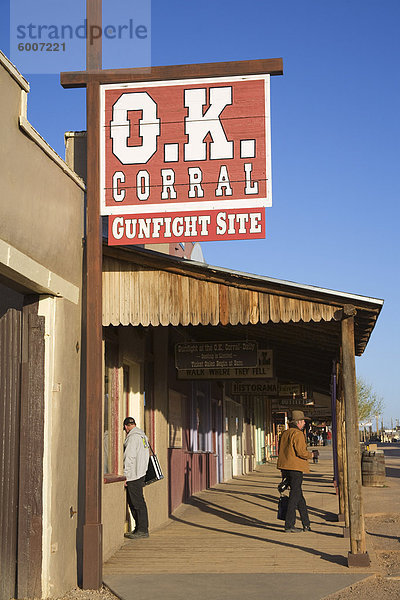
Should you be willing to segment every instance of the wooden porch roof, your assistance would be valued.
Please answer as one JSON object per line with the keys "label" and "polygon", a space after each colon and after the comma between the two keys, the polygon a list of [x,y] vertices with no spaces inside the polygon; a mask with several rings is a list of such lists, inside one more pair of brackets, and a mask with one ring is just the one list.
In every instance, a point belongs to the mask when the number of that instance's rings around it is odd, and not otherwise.
{"label": "wooden porch roof", "polygon": [[[383,300],[361,296],[234,271],[182,259],[137,247],[127,248],[103,247],[103,325],[182,326],[221,326],[234,327],[237,335],[238,329],[252,329],[252,335],[263,338],[274,338],[276,345],[309,346],[318,356],[323,349],[336,352],[340,341],[340,327],[334,316],[336,311],[349,303],[357,309],[355,320],[355,338],[356,356],[363,353],[383,304]],[[268,329],[259,329],[260,325],[268,325]],[[296,360],[302,360],[295,349]]]}

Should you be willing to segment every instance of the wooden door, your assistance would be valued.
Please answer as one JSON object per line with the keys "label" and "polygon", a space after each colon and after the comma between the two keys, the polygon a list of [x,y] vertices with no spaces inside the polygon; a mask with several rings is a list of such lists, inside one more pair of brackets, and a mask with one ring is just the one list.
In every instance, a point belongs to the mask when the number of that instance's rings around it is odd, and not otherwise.
{"label": "wooden door", "polygon": [[21,337],[21,311],[11,308],[0,317],[0,442],[1,446],[0,455],[0,600],[8,600],[16,596],[17,538],[18,508],[19,432],[20,409]]}

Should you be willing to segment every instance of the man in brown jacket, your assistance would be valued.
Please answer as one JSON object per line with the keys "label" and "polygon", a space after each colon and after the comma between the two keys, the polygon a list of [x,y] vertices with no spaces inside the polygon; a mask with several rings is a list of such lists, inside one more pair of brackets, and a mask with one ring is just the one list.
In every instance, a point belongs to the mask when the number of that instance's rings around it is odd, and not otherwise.
{"label": "man in brown jacket", "polygon": [[280,439],[277,468],[282,471],[282,477],[288,479],[290,490],[288,506],[285,522],[285,532],[296,533],[302,530],[295,527],[296,517],[296,509],[300,510],[299,511],[303,527],[302,531],[311,531],[310,523],[306,503],[303,495],[302,488],[303,473],[310,473],[308,459],[312,457],[312,453],[307,450],[306,440],[303,431],[305,424],[305,417],[302,411],[294,410],[292,413],[292,418],[289,424],[289,428],[283,432]]}

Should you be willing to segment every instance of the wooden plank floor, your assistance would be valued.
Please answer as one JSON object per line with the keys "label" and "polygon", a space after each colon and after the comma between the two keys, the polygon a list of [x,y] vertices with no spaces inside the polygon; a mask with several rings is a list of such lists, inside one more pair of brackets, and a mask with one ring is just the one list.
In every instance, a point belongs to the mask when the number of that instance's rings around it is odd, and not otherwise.
{"label": "wooden plank floor", "polygon": [[335,521],[338,505],[338,501],[332,482],[332,467],[331,452],[329,448],[321,448],[319,464],[312,465],[312,473],[304,479],[303,489],[309,511],[313,531],[309,533],[285,534],[283,530],[283,522],[277,520],[276,514],[278,498],[277,485],[280,480],[280,473],[273,464],[262,465],[252,474],[236,478],[197,495],[192,499],[191,504],[180,507],[172,517],[168,525],[150,533],[150,538],[141,540],[127,540],[122,547],[104,566],[104,575],[125,574],[151,574],[174,573],[178,574],[209,573],[348,573],[353,571],[347,567],[347,555],[349,548],[349,540],[342,537],[342,525]]}

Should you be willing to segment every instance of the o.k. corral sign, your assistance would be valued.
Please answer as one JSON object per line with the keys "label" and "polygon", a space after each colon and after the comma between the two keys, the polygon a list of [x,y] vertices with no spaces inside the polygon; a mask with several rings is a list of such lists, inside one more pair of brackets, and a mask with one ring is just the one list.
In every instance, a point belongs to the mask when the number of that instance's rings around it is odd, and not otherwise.
{"label": "o.k. corral sign", "polygon": [[271,204],[270,108],[269,74],[101,85],[101,215],[109,215],[109,245],[265,238],[265,207]]}

